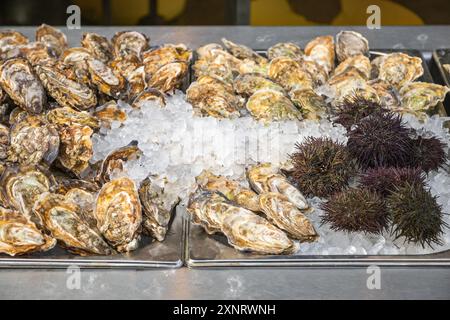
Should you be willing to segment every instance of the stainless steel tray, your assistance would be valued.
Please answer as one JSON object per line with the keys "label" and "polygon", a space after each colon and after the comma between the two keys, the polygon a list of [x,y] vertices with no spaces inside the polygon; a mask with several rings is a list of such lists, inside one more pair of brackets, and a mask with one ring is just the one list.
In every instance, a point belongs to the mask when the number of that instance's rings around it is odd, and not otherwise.
{"label": "stainless steel tray", "polygon": [[[437,80],[440,84],[450,87],[450,74],[443,69],[443,64],[450,64],[450,49],[438,49],[433,52],[433,63],[432,67],[435,72]],[[448,114],[450,115],[450,96],[448,93],[444,101],[444,105]]]}
{"label": "stainless steel tray", "polygon": [[184,249],[183,242],[184,234],[183,227],[184,225],[182,215],[176,211],[166,238],[164,242],[153,242],[147,237],[143,237],[139,248],[132,252],[125,254],[121,254],[110,256],[94,256],[82,257],[71,254],[58,246],[47,252],[15,257],[10,257],[0,253],[0,268],[66,268],[70,266],[76,266],[82,268],[131,268],[135,269],[154,268],[180,268],[183,264],[183,257]]}

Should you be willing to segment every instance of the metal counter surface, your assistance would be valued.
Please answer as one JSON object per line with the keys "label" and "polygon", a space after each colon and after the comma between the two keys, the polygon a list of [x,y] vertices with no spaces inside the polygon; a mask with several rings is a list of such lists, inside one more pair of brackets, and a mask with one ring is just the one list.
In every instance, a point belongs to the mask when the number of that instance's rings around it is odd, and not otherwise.
{"label": "metal counter surface", "polygon": [[[369,290],[366,285],[369,275],[365,268],[272,268],[218,269],[134,270],[81,270],[79,276],[80,284],[79,289],[72,284],[74,273],[69,273],[65,270],[25,269],[0,269],[0,299],[159,299],[334,299],[450,299],[450,268],[439,268],[433,267],[415,268],[381,268],[381,289]],[[404,48],[431,51],[437,48],[450,47],[450,26],[427,26],[425,27],[383,27],[379,30],[369,30],[363,27],[161,27],[83,27],[79,30],[64,30],[72,46],[78,45],[82,32],[95,31],[111,37],[115,31],[131,29],[143,32],[150,36],[152,44],[184,42],[192,48],[210,42],[217,42],[222,37],[228,37],[232,40],[259,49],[264,49],[275,43],[285,41],[294,41],[304,46],[313,37],[326,34],[335,34],[343,29],[355,30],[365,34],[373,48]],[[34,38],[34,28],[26,27],[19,28],[14,28]]]}

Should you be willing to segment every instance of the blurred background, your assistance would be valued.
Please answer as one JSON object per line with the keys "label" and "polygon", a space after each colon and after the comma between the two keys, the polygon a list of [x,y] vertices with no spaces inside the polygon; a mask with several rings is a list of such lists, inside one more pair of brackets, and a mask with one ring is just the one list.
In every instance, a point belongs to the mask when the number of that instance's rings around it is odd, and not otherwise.
{"label": "blurred background", "polygon": [[37,25],[43,22],[55,25],[64,25],[67,19],[66,8],[72,4],[78,5],[81,9],[82,24],[87,25],[253,25],[257,26],[298,25],[365,25],[368,16],[366,12],[368,5],[378,5],[381,10],[381,25],[393,25],[450,24],[450,0],[444,0],[124,0],[80,0],[76,1],[54,0],[0,0],[0,25]]}

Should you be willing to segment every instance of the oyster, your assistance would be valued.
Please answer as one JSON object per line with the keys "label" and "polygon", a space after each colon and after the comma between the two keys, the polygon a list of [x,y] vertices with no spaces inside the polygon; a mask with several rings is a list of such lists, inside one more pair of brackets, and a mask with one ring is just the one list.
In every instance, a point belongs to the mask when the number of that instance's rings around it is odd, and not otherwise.
{"label": "oyster", "polygon": [[215,86],[221,87],[220,90],[226,90],[229,94],[234,94],[235,90],[232,83],[226,82],[220,79],[213,76],[211,76],[205,75],[198,78],[197,78],[196,82],[199,84],[209,84]]}
{"label": "oyster", "polygon": [[80,206],[74,202],[61,195],[47,192],[39,196],[34,206],[34,211],[41,217],[47,231],[64,247],[70,252],[84,256],[92,254],[101,255],[108,255],[114,253],[108,245],[96,231],[89,227],[88,223],[80,217]]}
{"label": "oyster", "polygon": [[37,114],[42,112],[46,103],[46,94],[42,85],[32,70],[31,66],[26,60],[19,58],[15,59],[11,59],[6,61],[0,65],[0,85],[3,89],[16,104],[28,112]]}
{"label": "oyster", "polygon": [[37,229],[35,225],[31,223],[21,216],[19,212],[0,207],[0,253],[5,253],[11,256],[19,255],[39,251],[47,251],[53,248],[56,244],[56,240],[48,236],[43,234]]}
{"label": "oyster", "polygon": [[197,115],[208,116],[219,118],[236,118],[240,116],[238,109],[239,107],[239,101],[236,96],[228,91],[225,86],[223,86],[218,83],[208,83],[202,84],[198,82],[193,82],[187,90],[186,93],[186,100],[193,105],[194,111]]}
{"label": "oyster", "polygon": [[305,53],[308,58],[314,61],[324,68],[328,74],[334,69],[335,55],[335,51],[334,40],[332,36],[321,36],[317,37],[308,43],[305,48]]}
{"label": "oyster", "polygon": [[263,65],[268,63],[268,59],[260,55],[253,50],[246,46],[239,44],[234,43],[224,38],[222,38],[222,42],[230,53],[237,58],[243,60],[248,60],[253,61],[259,65]]}
{"label": "oyster", "polygon": [[25,57],[29,63],[33,66],[40,64],[42,65],[51,64],[55,63],[55,58],[51,56],[46,45],[41,42],[32,42],[25,45],[19,47],[20,52],[20,56]]}
{"label": "oyster", "polygon": [[268,220],[281,229],[287,232],[290,237],[303,241],[311,242],[316,240],[318,236],[312,224],[305,215],[292,204],[287,197],[279,193],[269,192],[271,193],[265,193],[260,195],[260,205]]}
{"label": "oyster", "polygon": [[371,74],[371,70],[372,66],[370,61],[369,58],[364,55],[358,54],[360,55],[354,55],[341,62],[336,68],[334,71],[334,74],[337,75],[344,72],[347,68],[352,67],[354,67],[360,71],[364,75],[365,79],[369,79]]}
{"label": "oyster", "polygon": [[227,178],[223,176],[218,176],[211,173],[210,171],[204,170],[196,179],[197,183],[201,189],[214,192],[216,191],[221,193],[229,200],[234,202],[243,207],[249,210],[257,212],[260,211],[259,203],[259,199],[257,194],[251,190],[242,186],[236,181]]}
{"label": "oyster", "polygon": [[354,94],[354,91],[358,89],[365,89],[375,92],[375,90],[368,85],[364,75],[360,70],[352,66],[347,68],[343,73],[337,74],[330,78],[327,84],[331,89],[333,91],[333,95],[335,99],[335,104],[343,100],[346,96],[350,94]]}
{"label": "oyster", "polygon": [[169,44],[160,47],[152,50],[147,51],[143,53],[143,61],[145,72],[150,78],[159,69],[165,65],[172,62],[181,61],[189,63],[192,58],[192,51],[188,50],[186,46],[182,44],[175,45]]}
{"label": "oyster", "polygon": [[8,157],[8,152],[10,140],[10,129],[4,125],[0,124],[0,162],[1,162],[5,161]]}
{"label": "oyster", "polygon": [[66,126],[76,124],[84,125],[88,126],[94,130],[99,130],[100,126],[99,120],[94,116],[90,115],[87,111],[78,111],[69,107],[59,107],[49,111],[46,116],[48,121],[53,124],[59,127],[62,126]]}
{"label": "oyster", "polygon": [[279,84],[287,91],[294,89],[301,88],[313,88],[313,83],[312,79],[308,73],[303,69],[298,61],[290,58],[282,57],[271,60],[269,67],[268,73],[269,77]]}
{"label": "oyster", "polygon": [[159,241],[163,241],[164,240],[169,227],[169,223],[174,209],[179,202],[181,198],[172,198],[164,193],[164,188],[166,180],[162,178],[162,187],[157,183],[158,177],[154,176],[148,176],[141,184],[138,192],[142,206],[143,216],[143,227],[145,233]]}
{"label": "oyster", "polygon": [[90,193],[94,194],[98,192],[100,188],[96,183],[89,181],[80,179],[76,179],[68,178],[65,176],[55,176],[56,184],[51,191],[62,195],[66,195],[70,190],[75,189],[80,189]]}
{"label": "oyster", "polygon": [[376,79],[370,81],[369,84],[375,90],[377,94],[380,99],[381,104],[389,109],[393,110],[397,110],[400,106],[400,101],[398,96],[398,92],[389,84],[382,80]]}
{"label": "oyster", "polygon": [[127,118],[126,112],[120,109],[115,101],[113,100],[95,109],[93,113],[94,117],[101,121],[103,127],[110,128],[112,122],[116,121],[120,122],[124,122]]}
{"label": "oyster", "polygon": [[113,49],[111,44],[106,37],[100,35],[95,33],[84,33],[82,37],[81,43],[82,47],[86,49],[96,58],[104,63],[108,63],[112,59],[113,55]]}
{"label": "oyster", "polygon": [[284,89],[281,86],[269,79],[258,74],[252,73],[249,73],[238,76],[234,81],[233,85],[235,92],[244,97],[249,97],[257,91],[261,89],[271,89],[279,91],[284,93]]}
{"label": "oyster", "polygon": [[165,93],[172,91],[180,87],[187,74],[188,70],[188,66],[186,62],[180,61],[176,61],[165,65],[158,69],[149,79],[148,83],[148,87],[152,88],[157,89]]}
{"label": "oyster", "polygon": [[51,164],[57,158],[60,142],[58,132],[56,127],[48,122],[40,116],[28,115],[23,120],[19,121],[12,126],[10,134],[10,141],[9,160],[13,162],[18,162],[21,164],[37,164],[44,160],[47,164]]}
{"label": "oyster", "polygon": [[301,113],[285,95],[279,91],[268,89],[262,89],[255,92],[248,100],[246,104],[247,109],[256,120],[262,120],[266,122],[284,120],[289,120],[302,119]]}
{"label": "oyster", "polygon": [[230,84],[233,82],[234,76],[233,70],[230,64],[226,61],[221,61],[218,59],[212,61],[204,59],[199,59],[194,63],[193,68],[195,75],[198,79],[204,77],[211,77],[223,82],[224,83]]}
{"label": "oyster", "polygon": [[312,81],[313,86],[315,87],[320,86],[326,83],[329,77],[327,72],[324,67],[321,66],[317,63],[311,60],[308,60],[304,58],[298,60],[301,67],[309,76]]}
{"label": "oyster", "polygon": [[125,79],[128,79],[133,72],[137,69],[142,66],[142,62],[141,61],[137,56],[133,55],[127,55],[129,56],[118,57],[114,59],[111,63],[111,68],[115,70],[118,74],[122,75]]}
{"label": "oyster", "polygon": [[55,68],[48,66],[39,65],[35,67],[39,77],[50,96],[52,96],[62,107],[69,107],[81,110],[85,110],[89,109],[97,104],[97,99],[94,91],[87,86],[79,83],[70,79],[63,73]]}
{"label": "oyster", "polygon": [[274,174],[278,174],[278,169],[270,163],[261,163],[247,168],[246,173],[247,179],[251,186],[256,192],[260,194],[266,192],[270,192],[269,186],[267,182],[268,177]]}
{"label": "oyster", "polygon": [[285,57],[293,59],[298,59],[302,57],[304,53],[303,52],[299,46],[293,43],[289,42],[282,42],[284,43],[279,43],[272,46],[267,50],[267,53],[269,60],[272,60],[279,57]]}
{"label": "oyster", "polygon": [[20,123],[18,122],[22,121],[30,115],[28,112],[18,107],[16,108],[14,108],[10,113],[9,117],[9,121],[8,121],[11,126],[15,124],[16,123]]}
{"label": "oyster", "polygon": [[143,52],[148,49],[149,45],[149,39],[143,34],[138,32],[132,31],[123,31],[115,34],[112,39],[113,50],[115,57],[121,57],[129,55],[135,55],[140,59]]}
{"label": "oyster", "polygon": [[411,112],[428,112],[433,113],[433,109],[438,103],[443,101],[446,95],[450,90],[448,87],[439,85],[437,84],[421,82],[412,82],[408,83],[401,88],[399,92],[401,99],[401,105],[403,110]]}
{"label": "oyster", "polygon": [[73,203],[78,205],[79,211],[76,212],[82,220],[88,224],[91,229],[97,230],[97,223],[96,219],[94,215],[95,201],[95,193],[79,188],[72,188],[67,191],[65,195],[65,200]]}
{"label": "oyster", "polygon": [[2,175],[1,182],[2,192],[5,199],[9,206],[17,210],[29,221],[42,228],[43,223],[41,217],[33,211],[33,206],[38,196],[50,190],[51,184],[50,180],[46,173],[43,172],[36,167],[17,167],[9,166]]}
{"label": "oyster", "polygon": [[88,67],[87,60],[92,58],[91,53],[87,49],[83,48],[71,48],[64,51],[60,58],[60,59],[64,65],[72,67],[75,74],[77,80],[87,85],[91,85],[90,78],[89,68]]}
{"label": "oyster", "polygon": [[381,60],[379,68],[379,79],[383,80],[398,88],[402,87],[403,85],[407,83],[415,80],[422,76],[424,71],[422,65],[422,59],[418,57],[412,57],[407,55],[403,53],[393,53],[385,56]]}
{"label": "oyster", "polygon": [[352,31],[342,31],[337,34],[336,39],[336,53],[338,61],[342,62],[353,56],[360,55],[369,56],[369,45],[367,39],[365,38],[359,33]]}
{"label": "oyster", "polygon": [[55,57],[59,57],[68,47],[67,42],[67,38],[63,32],[48,25],[43,24],[36,29],[36,41],[42,42],[47,46],[49,51],[51,55]]}
{"label": "oyster", "polygon": [[142,64],[139,58],[134,55],[131,55],[117,58],[111,63],[111,67],[120,75],[127,80],[126,99],[131,101],[137,96],[145,89],[146,85],[144,66]]}
{"label": "oyster", "polygon": [[148,88],[137,96],[134,100],[132,104],[132,107],[138,109],[145,107],[150,102],[154,103],[155,101],[160,107],[164,107],[166,104],[166,99],[164,94],[160,91],[156,89],[150,88]]}
{"label": "oyster", "polygon": [[95,180],[101,184],[104,184],[110,181],[112,176],[116,173],[123,171],[123,166],[124,162],[137,159],[144,154],[139,148],[137,141],[132,141],[129,145],[117,149],[109,153],[107,157],[103,161],[101,165],[98,173]]}
{"label": "oyster", "polygon": [[125,87],[125,79],[120,74],[98,59],[93,58],[86,60],[91,78],[92,83],[96,85],[99,91],[112,97],[118,99]]}
{"label": "oyster", "polygon": [[146,87],[145,74],[143,65],[135,70],[127,77],[128,85],[126,92],[127,92],[127,97],[128,101],[131,101],[135,98],[142,92],[143,92]]}
{"label": "oyster", "polygon": [[264,218],[242,208],[234,207],[222,218],[222,230],[228,239],[229,243],[235,248],[242,251],[250,251],[262,254],[290,254],[296,251],[297,248],[293,241],[288,238],[284,232],[271,224]]}
{"label": "oyster", "polygon": [[300,110],[304,119],[316,120],[320,119],[324,117],[328,109],[327,104],[324,98],[316,93],[313,89],[306,88],[308,89],[296,89],[292,90],[289,94],[291,100]]}
{"label": "oyster", "polygon": [[5,60],[19,56],[19,47],[28,43],[28,38],[21,33],[13,30],[2,30],[0,33],[0,61]]}
{"label": "oyster", "polygon": [[222,45],[215,43],[210,43],[205,45],[204,45],[196,49],[196,52],[199,59],[207,58],[213,55],[215,51],[219,50],[223,51],[224,49]]}
{"label": "oyster", "polygon": [[142,221],[142,210],[137,189],[134,182],[130,178],[123,177],[107,183],[101,189],[96,201],[95,216],[97,220],[97,224],[98,228],[109,243],[120,252],[127,252],[136,249],[138,245],[140,228]]}

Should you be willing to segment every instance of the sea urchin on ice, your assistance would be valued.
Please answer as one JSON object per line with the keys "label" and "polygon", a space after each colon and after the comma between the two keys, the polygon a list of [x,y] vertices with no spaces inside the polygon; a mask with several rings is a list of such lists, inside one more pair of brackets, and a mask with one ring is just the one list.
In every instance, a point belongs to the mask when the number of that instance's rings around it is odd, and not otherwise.
{"label": "sea urchin on ice", "polygon": [[427,173],[431,171],[436,170],[444,164],[447,159],[447,157],[444,150],[445,144],[435,137],[426,138],[419,136],[418,138],[412,141],[413,149],[413,165],[421,168]]}
{"label": "sea urchin on ice", "polygon": [[309,137],[302,143],[296,145],[297,150],[291,157],[293,165],[292,177],[301,191],[306,194],[312,196],[327,197],[333,193],[341,190],[348,185],[350,179],[355,172],[355,165],[352,158],[344,144],[336,142],[328,138],[319,138]]}
{"label": "sea urchin on ice", "polygon": [[321,207],[324,212],[322,219],[322,223],[330,223],[331,229],[352,232],[380,233],[388,227],[388,216],[382,196],[377,193],[365,188],[353,188],[335,194],[325,203]]}
{"label": "sea urchin on ice", "polygon": [[420,243],[424,248],[427,243],[430,247],[434,244],[442,245],[441,237],[444,229],[448,226],[443,219],[443,213],[440,205],[436,202],[436,197],[431,194],[430,191],[417,184],[404,183],[401,187],[397,187],[386,200],[386,206],[393,224],[393,235],[397,238],[404,237],[407,242]]}
{"label": "sea urchin on ice", "polygon": [[347,145],[350,152],[358,161],[362,168],[369,168],[385,166],[403,167],[408,165],[411,159],[412,149],[412,142],[409,136],[410,130],[403,125],[401,116],[391,112],[386,112],[382,113],[375,113],[363,119],[351,129],[348,135],[349,139]]}

